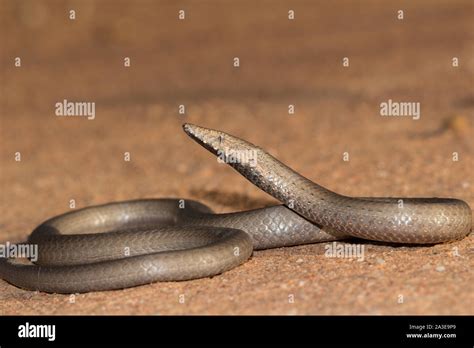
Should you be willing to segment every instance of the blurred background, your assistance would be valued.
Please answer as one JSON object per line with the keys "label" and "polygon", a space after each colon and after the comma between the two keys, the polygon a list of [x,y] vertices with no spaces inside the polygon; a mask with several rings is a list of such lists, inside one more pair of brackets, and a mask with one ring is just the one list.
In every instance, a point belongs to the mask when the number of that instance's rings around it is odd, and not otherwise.
{"label": "blurred background", "polygon": [[[221,213],[277,203],[189,140],[180,127],[184,122],[219,129],[260,145],[301,174],[338,193],[359,196],[447,196],[463,199],[473,206],[473,149],[474,3],[470,1],[156,1],[22,1],[0,0],[0,118],[0,240],[23,241],[33,228],[47,218],[70,210],[71,199],[79,207],[112,201],[141,198],[178,197],[199,199]],[[42,294],[30,299],[28,293],[0,282],[0,313],[167,313],[382,314],[392,313],[447,314],[473,312],[462,303],[473,302],[472,236],[454,245],[419,248],[368,245],[368,261],[361,264],[324,258],[324,246],[316,245],[259,252],[248,263],[219,277],[188,282],[158,284],[122,291],[112,300],[109,293],[85,295],[81,307],[64,303],[63,297]],[[95,102],[95,119],[55,116],[55,104],[64,100]],[[380,104],[388,100],[421,103],[421,118],[380,116]],[[184,307],[174,299],[183,292],[193,299]],[[411,298],[404,306],[396,302],[400,292]],[[292,291],[299,300],[289,307],[287,299]],[[456,246],[463,258],[447,257]],[[185,114],[179,114],[179,105],[185,105]],[[343,57],[349,58],[349,66],[343,66]],[[130,161],[124,161],[124,153],[130,153]],[[294,105],[294,115],[288,112],[289,105]],[[294,11],[294,20],[288,19],[289,11]],[[148,293],[150,297],[145,304],[141,299]],[[22,66],[14,66],[18,56]],[[236,56],[241,66],[233,66]],[[130,67],[123,66],[128,56]]]}

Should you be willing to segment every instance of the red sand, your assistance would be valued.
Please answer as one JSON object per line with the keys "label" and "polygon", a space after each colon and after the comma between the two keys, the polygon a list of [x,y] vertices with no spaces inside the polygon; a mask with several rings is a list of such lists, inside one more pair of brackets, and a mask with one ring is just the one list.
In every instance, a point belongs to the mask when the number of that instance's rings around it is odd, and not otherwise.
{"label": "red sand", "polygon": [[[37,224],[49,217],[68,211],[71,198],[80,207],[112,201],[156,197],[181,197],[201,200],[219,213],[253,208],[276,203],[186,137],[181,128],[183,121],[220,129],[258,144],[307,177],[338,193],[361,196],[453,196],[474,205],[473,162],[473,5],[472,1],[388,1],[340,2],[333,4],[318,2],[241,1],[237,3],[210,1],[154,4],[146,1],[132,7],[126,2],[78,3],[76,21],[67,19],[68,7],[55,3],[2,1],[1,76],[0,173],[0,241],[23,241]],[[473,261],[474,239],[472,235],[461,241],[426,247],[395,246],[355,241],[365,245],[365,261],[324,257],[325,243],[255,252],[252,258],[240,267],[210,279],[155,284],[111,292],[88,293],[72,297],[25,291],[0,281],[0,314],[473,314],[474,292]],[[90,120],[55,117],[54,104],[65,99],[96,102],[96,119]],[[380,117],[378,104],[388,100],[421,102],[421,119]],[[177,10],[186,8],[187,20],[177,21]],[[296,21],[286,19],[288,8],[296,10]],[[403,8],[406,19],[397,21],[396,10]],[[186,104],[186,116],[178,115],[178,104]],[[22,68],[14,68],[13,57],[22,58]],[[123,68],[123,57],[131,57],[131,68]],[[241,67],[235,70],[231,59],[239,56]],[[350,57],[350,68],[341,67],[344,56]],[[288,104],[296,105],[296,114],[288,115]],[[459,57],[460,67],[452,68],[452,57]],[[14,162],[14,152],[21,152],[22,162]],[[131,162],[123,162],[124,152],[131,152]],[[349,161],[343,161],[343,152],[349,152]],[[453,161],[453,152],[458,152],[459,161]]]}

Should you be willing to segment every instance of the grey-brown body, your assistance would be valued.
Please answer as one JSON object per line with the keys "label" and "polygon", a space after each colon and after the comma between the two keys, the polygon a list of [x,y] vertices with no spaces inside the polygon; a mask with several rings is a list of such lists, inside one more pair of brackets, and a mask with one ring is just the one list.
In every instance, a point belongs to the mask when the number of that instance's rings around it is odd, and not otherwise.
{"label": "grey-brown body", "polygon": [[107,204],[83,209],[53,218],[40,225],[30,236],[28,242],[39,245],[39,258],[36,264],[21,264],[12,259],[0,259],[0,277],[22,288],[49,292],[68,293],[117,289],[159,281],[185,280],[216,275],[237,266],[249,258],[253,250],[335,240],[351,237],[394,243],[431,244],[461,239],[471,231],[472,211],[462,200],[434,198],[358,198],[343,196],[328,190],[305,178],[283,164],[261,149],[243,140],[222,132],[187,124],[183,128],[195,140],[217,156],[231,149],[232,153],[250,151],[257,154],[256,161],[250,162],[228,160],[229,164],[254,184],[281,201],[284,205],[228,214],[213,214],[209,208],[196,201],[181,201],[173,199],[141,200]]}

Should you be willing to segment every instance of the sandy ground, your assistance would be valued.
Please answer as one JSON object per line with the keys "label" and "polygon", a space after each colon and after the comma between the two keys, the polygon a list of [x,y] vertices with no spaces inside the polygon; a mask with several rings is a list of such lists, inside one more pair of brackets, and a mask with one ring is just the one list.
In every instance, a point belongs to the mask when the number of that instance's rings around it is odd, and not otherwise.
{"label": "sandy ground", "polygon": [[[361,196],[443,196],[460,198],[474,206],[473,149],[474,4],[470,1],[380,1],[347,2],[223,1],[137,2],[135,6],[119,1],[20,1],[0,1],[1,36],[0,233],[0,241],[22,241],[42,220],[69,210],[69,201],[74,198],[77,208],[106,202],[140,198],[179,197],[201,200],[220,213],[271,205],[276,201],[250,184],[186,137],[180,127],[184,121],[220,129],[258,144],[302,174],[338,193]],[[365,246],[365,260],[325,257],[325,243],[255,252],[248,263],[210,279],[152,284],[118,291],[67,296],[23,291],[0,280],[0,314],[474,314],[473,235],[460,241],[434,246],[417,247],[350,241]],[[56,117],[54,104],[63,100],[96,102],[96,119]],[[380,103],[388,100],[421,102],[421,118],[380,116]],[[186,20],[177,20],[178,9],[186,9]],[[68,20],[68,10],[76,9],[76,20]],[[288,9],[295,9],[296,20],[287,19]],[[178,104],[186,105],[186,115],[178,114]],[[124,57],[131,57],[131,68],[123,67]],[[240,68],[233,68],[233,57],[240,57]],[[349,57],[350,67],[342,67],[342,57]],[[404,20],[396,19],[398,9],[404,9]],[[295,105],[295,115],[288,115],[288,104]],[[21,57],[21,67],[14,67],[14,57]],[[459,57],[459,67],[452,67],[452,57]],[[131,162],[124,161],[124,152],[131,154]],[[21,161],[15,161],[15,152],[21,152]],[[346,151],[350,160],[342,160]]]}

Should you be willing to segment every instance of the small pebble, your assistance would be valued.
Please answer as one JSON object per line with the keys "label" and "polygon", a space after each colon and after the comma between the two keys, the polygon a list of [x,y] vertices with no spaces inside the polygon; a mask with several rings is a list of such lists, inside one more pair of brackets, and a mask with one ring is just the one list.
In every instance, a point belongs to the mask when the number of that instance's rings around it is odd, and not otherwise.
{"label": "small pebble", "polygon": [[296,263],[302,263],[305,261],[301,258],[300,258],[296,260]]}
{"label": "small pebble", "polygon": [[436,267],[436,271],[440,272],[444,272],[445,271],[445,267],[442,265],[440,265]]}
{"label": "small pebble", "polygon": [[377,258],[376,261],[376,263],[381,265],[384,264],[385,264],[385,260],[381,258]]}

